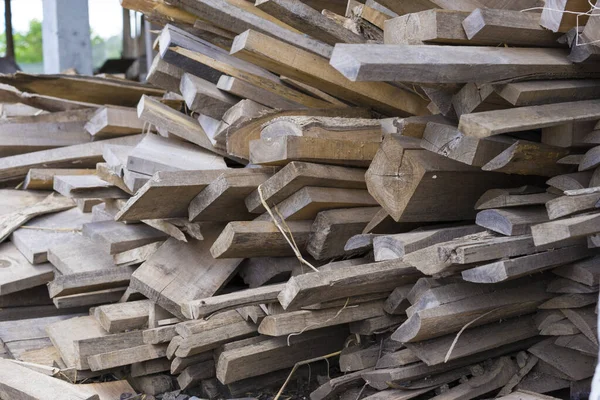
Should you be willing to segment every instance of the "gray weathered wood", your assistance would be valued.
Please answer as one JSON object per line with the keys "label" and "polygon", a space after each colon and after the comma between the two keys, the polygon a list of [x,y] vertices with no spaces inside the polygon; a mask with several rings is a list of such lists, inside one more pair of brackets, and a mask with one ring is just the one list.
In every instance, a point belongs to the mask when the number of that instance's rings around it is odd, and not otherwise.
{"label": "gray weathered wood", "polygon": [[470,282],[485,283],[495,283],[517,278],[537,272],[541,272],[548,269],[568,263],[576,261],[590,254],[584,246],[573,246],[506,260],[498,261],[494,263],[483,265],[462,271],[462,275],[463,279]]}
{"label": "gray weathered wood", "polygon": [[595,77],[599,75],[598,67],[574,65],[567,59],[566,51],[561,49],[484,47],[468,46],[459,47],[451,46],[401,45],[385,45],[337,44],[331,57],[331,65],[351,81],[397,81],[423,83],[463,83],[475,81],[482,83],[525,78],[576,78]]}
{"label": "gray weathered wood", "polygon": [[514,236],[526,234],[530,234],[531,230],[531,225],[542,223],[548,221],[548,214],[543,207],[515,207],[517,208],[499,209],[490,209],[478,212],[476,219],[476,224],[493,231],[509,236]]}
{"label": "gray weathered wood", "polygon": [[[238,222],[230,222],[225,228],[211,247],[211,252],[212,256],[217,258],[248,257],[286,257],[295,255],[293,250],[283,236],[275,224],[270,221],[242,221]],[[289,221],[287,226],[297,245],[301,250],[304,249],[310,233],[312,221]],[[268,246],[264,245],[268,242]]]}
{"label": "gray weathered wood", "polygon": [[538,246],[559,242],[566,239],[572,238],[576,238],[600,232],[600,227],[598,226],[599,214],[585,215],[577,216],[561,220],[558,220],[532,226],[532,232],[535,244]]}
{"label": "gray weathered wood", "polygon": [[[236,271],[241,259],[215,260],[211,255],[209,250],[217,235],[220,230],[220,226],[211,227],[207,226],[203,233],[205,239],[201,241],[192,240],[187,243],[178,241],[172,238],[168,240],[131,276],[131,287],[143,294],[176,316],[182,316],[181,307],[185,302],[208,297],[214,295],[230,278]],[[173,254],[177,254],[174,260]]]}

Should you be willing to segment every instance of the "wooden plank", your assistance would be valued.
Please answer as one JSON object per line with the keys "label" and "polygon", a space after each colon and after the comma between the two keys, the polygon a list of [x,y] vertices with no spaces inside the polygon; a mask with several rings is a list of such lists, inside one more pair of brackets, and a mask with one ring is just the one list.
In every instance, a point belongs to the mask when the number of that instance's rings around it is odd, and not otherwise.
{"label": "wooden plank", "polygon": [[[593,7],[595,1],[579,0],[547,0],[540,19],[540,25],[554,32],[566,32],[580,24],[585,25],[589,17],[587,14]],[[579,19],[577,14],[581,14]]]}
{"label": "wooden plank", "polygon": [[356,83],[348,82],[331,67],[325,58],[319,57],[295,47],[254,31],[248,31],[236,37],[232,46],[231,54],[269,68],[274,72],[285,75],[309,85],[314,86],[334,96],[360,105],[369,106],[389,115],[424,115],[428,114],[424,100],[417,95],[385,83]]}
{"label": "wooden plank", "polygon": [[[305,186],[338,188],[359,189],[367,188],[364,182],[364,170],[334,166],[307,163],[303,162],[291,162],[283,168],[271,178],[261,185],[261,188],[264,200],[271,206],[277,204]],[[265,210],[261,203],[258,189],[249,195],[245,200],[247,208],[251,212],[264,212]]]}
{"label": "wooden plank", "polygon": [[568,174],[559,175],[551,178],[546,182],[548,185],[563,191],[568,190],[574,190],[586,188],[590,186],[590,181],[594,172],[588,171],[583,172],[579,172]]}
{"label": "wooden plank", "polygon": [[583,355],[576,351],[555,345],[553,339],[548,339],[531,347],[528,351],[540,359],[546,362],[566,375],[573,380],[580,380],[588,378],[594,374],[595,362],[594,358]]}
{"label": "wooden plank", "polygon": [[[292,277],[278,296],[279,301],[286,311],[296,310],[303,306],[360,295],[393,290],[397,286],[414,282],[419,276],[414,269],[397,260],[384,262],[360,265],[325,271],[321,271]],[[335,281],[335,285],[330,284]]]}
{"label": "wooden plank", "polygon": [[274,139],[278,137],[288,135],[310,137],[339,140],[382,142],[382,131],[381,120],[373,119],[351,118],[327,117],[309,116],[305,117],[299,116],[285,116],[271,120],[264,125],[261,131],[261,139]]}
{"label": "wooden plank", "polygon": [[206,132],[201,128],[196,120],[165,105],[154,99],[147,96],[143,96],[138,104],[137,111],[140,119],[151,124],[168,131],[169,135],[173,135],[182,139],[186,140],[212,152],[217,152],[207,136]]}
{"label": "wooden plank", "polygon": [[52,267],[49,263],[43,263],[34,266],[28,262],[12,243],[8,242],[0,244],[0,263],[5,266],[0,272],[0,294],[3,295],[16,292],[45,284],[52,280],[54,276],[54,271]]}
{"label": "wooden plank", "polygon": [[407,45],[439,44],[476,45],[484,46],[487,45],[495,45],[499,43],[498,39],[490,38],[485,38],[471,42],[465,33],[461,23],[465,18],[469,16],[469,12],[451,10],[433,9],[406,14],[386,21],[384,30],[385,34],[384,39],[384,44]]}
{"label": "wooden plank", "polygon": [[[568,166],[557,164],[557,161],[561,159],[569,153],[569,150],[560,147],[544,145],[540,143],[519,140],[485,164],[481,170],[523,175],[552,176],[569,172],[573,169]],[[530,159],[536,159],[535,164],[529,162]]]}
{"label": "wooden plank", "polygon": [[[132,276],[130,286],[176,316],[181,317],[181,307],[185,302],[212,296],[227,282],[236,271],[241,259],[215,260],[211,255],[209,250],[221,228],[215,225],[214,227],[208,226],[203,229],[204,241],[191,240],[187,243],[178,241],[172,238],[167,240]],[[177,254],[177,259],[173,260],[173,254]]]}
{"label": "wooden plank", "polygon": [[556,309],[579,308],[591,305],[595,303],[596,294],[581,294],[578,293],[574,294],[567,294],[555,297],[539,305],[539,309],[549,310]]}
{"label": "wooden plank", "polygon": [[428,365],[438,365],[453,360],[472,355],[512,343],[532,338],[538,335],[538,330],[531,317],[526,316],[512,319],[507,321],[497,322],[485,325],[465,331],[454,347],[447,361],[446,358],[448,351],[454,339],[455,335],[448,335],[433,339],[412,343],[407,343],[407,347],[411,352]]}
{"label": "wooden plank", "polygon": [[228,153],[244,159],[249,159],[249,142],[255,139],[259,139],[264,124],[278,117],[289,116],[318,116],[348,118],[367,118],[371,116],[369,111],[362,108],[345,107],[343,108],[335,108],[296,110],[270,110],[258,113],[257,115],[249,118],[242,118],[230,124],[224,132],[227,137],[227,149]]}
{"label": "wooden plank", "polygon": [[129,330],[140,329],[147,326],[149,311],[151,303],[149,300],[140,300],[138,301],[128,302],[102,306],[95,308],[94,313],[95,317],[106,331],[110,333],[116,333]]}
{"label": "wooden plank", "polygon": [[[306,186],[283,201],[276,205],[280,218],[291,221],[306,220],[311,220],[315,218],[318,213],[326,210],[346,208],[361,208],[379,205],[369,194],[366,190],[352,189],[330,188]],[[254,220],[271,221],[271,217],[267,212]]]}
{"label": "wooden plank", "polygon": [[185,171],[169,172],[165,171],[156,173],[125,205],[114,218],[118,221],[136,221],[148,219],[187,217],[188,213],[188,206],[192,199],[217,178],[229,169],[217,169],[215,170]]}
{"label": "wooden plank", "polygon": [[221,90],[241,98],[250,99],[271,108],[286,109],[291,109],[306,108],[306,106],[300,103],[288,99],[284,97],[243,80],[232,76],[222,75],[219,80],[217,87]]}
{"label": "wooden plank", "polygon": [[[367,186],[371,195],[376,199],[396,222],[450,221],[474,218],[473,206],[479,197],[488,189],[514,185],[517,177],[508,178],[504,175],[489,175],[481,170],[421,149],[417,139],[388,135],[382,144],[366,174]],[[464,190],[458,191],[454,190],[458,181]]]}
{"label": "wooden plank", "polygon": [[185,100],[187,106],[192,110],[209,116],[220,120],[226,111],[240,100],[237,96],[234,96],[222,91],[213,83],[188,73],[184,73],[181,79],[180,90]]}
{"label": "wooden plank", "polygon": [[557,42],[560,34],[548,31],[540,26],[540,16],[536,13],[531,13],[512,10],[505,10],[481,8],[475,10],[461,22],[468,39],[475,42],[489,40],[496,40],[496,43],[504,43],[510,46],[543,47],[559,47],[562,45]]}
{"label": "wooden plank", "polygon": [[118,302],[125,294],[126,296],[127,287],[122,287],[118,288],[113,288],[90,292],[81,293],[63,296],[60,296],[53,298],[53,302],[56,308],[63,309],[69,309],[85,307],[89,308],[91,306]]}
{"label": "wooden plank", "polygon": [[179,386],[182,390],[188,389],[198,385],[202,381],[215,376],[215,363],[213,360],[209,360],[202,363],[192,365],[183,370],[181,374],[177,378]]}
{"label": "wooden plank", "polygon": [[[411,315],[405,323],[392,335],[392,339],[406,343],[417,342],[438,337],[455,332],[461,329],[463,325],[477,317],[482,317],[470,325],[472,328],[513,316],[523,315],[535,310],[542,302],[551,296],[545,292],[545,286],[542,282],[515,287],[510,287],[491,293],[483,293],[445,304],[420,310]],[[492,313],[489,312],[498,309]]]}
{"label": "wooden plank", "polygon": [[111,106],[107,106],[99,109],[94,113],[85,125],[85,130],[95,139],[107,138],[142,133],[143,127],[143,122],[138,119],[135,108],[126,108]]}
{"label": "wooden plank", "polygon": [[402,233],[393,235],[384,235],[378,236],[373,239],[373,248],[376,261],[382,261],[402,258],[406,255],[413,252],[435,244],[445,242],[460,237],[476,233],[483,231],[483,228],[476,225],[464,225],[466,226],[446,227],[429,230],[426,229],[413,232]]}
{"label": "wooden plank", "polygon": [[129,197],[127,193],[94,175],[75,175],[71,176],[56,176],[54,180],[54,190],[66,197],[73,198],[125,198]]}
{"label": "wooden plank", "polygon": [[481,138],[504,133],[514,132],[560,125],[569,122],[580,122],[600,119],[600,99],[584,101],[515,108],[506,110],[498,110],[473,114],[466,114],[461,116],[459,128],[465,135]]}
{"label": "wooden plank", "polygon": [[349,238],[362,232],[365,226],[380,209],[379,207],[364,207],[362,208],[347,208],[334,210],[322,211],[318,213],[311,228],[311,233],[306,248],[308,253],[312,255],[316,260],[321,260],[329,258],[340,257],[346,254],[344,247]]}
{"label": "wooden plank", "polygon": [[270,178],[272,174],[261,169],[249,168],[225,174],[216,179],[196,196],[190,203],[188,212],[190,221],[194,222],[199,221],[236,221],[249,220],[254,217],[246,208],[244,202],[245,198],[262,184]]}
{"label": "wooden plank", "polygon": [[[243,257],[284,257],[293,256],[294,252],[279,230],[273,222],[269,221],[242,221],[228,223],[224,230],[211,247],[211,252],[212,256],[219,259],[224,258]],[[287,226],[299,248],[304,249],[310,233],[312,221],[290,221]],[[268,246],[263,245],[268,242]]]}
{"label": "wooden plank", "polygon": [[183,74],[183,70],[176,66],[168,63],[162,60],[158,53],[154,58],[147,75],[146,80],[155,86],[176,94],[180,94],[179,90],[180,80]]}
{"label": "wooden plank", "polygon": [[596,205],[600,199],[600,193],[592,193],[590,194],[586,194],[571,196],[564,196],[558,197],[547,202],[546,206],[550,219],[554,219],[585,211],[596,209]]}
{"label": "wooden plank", "polygon": [[187,357],[202,353],[217,348],[223,344],[233,341],[255,336],[256,335],[257,327],[253,322],[247,322],[236,310],[231,310],[214,316],[209,320],[191,321],[179,325],[176,329],[180,335],[181,339],[176,341],[171,341],[167,356]]}
{"label": "wooden plank", "polygon": [[[272,18],[267,14],[248,4],[245,8],[238,7],[245,4],[243,1],[236,1],[234,6],[231,2],[222,3],[212,0],[203,0],[199,2],[192,2],[188,0],[177,0],[173,5],[178,6],[197,15],[201,15],[203,19],[207,20],[216,25],[239,34],[250,29],[254,29],[259,31],[266,35],[277,38],[298,47],[306,51],[325,57],[329,57],[331,53],[331,46],[316,40],[308,38],[301,34],[282,27],[280,21],[279,25],[270,21],[278,21],[275,17],[267,21],[266,17]],[[285,27],[293,29],[287,25],[284,24]],[[259,15],[255,15],[258,11]]]}
{"label": "wooden plank", "polygon": [[483,166],[507,149],[514,143],[514,139],[503,137],[494,137],[487,139],[479,139],[467,136],[462,133],[454,126],[429,122],[422,136],[421,147],[432,152],[469,165],[478,166]]}
{"label": "wooden plank", "polygon": [[132,347],[142,345],[142,339],[141,332],[132,332],[110,335],[108,335],[94,318],[86,316],[84,317],[74,318],[63,321],[57,322],[48,326],[46,330],[55,347],[60,353],[61,357],[67,366],[77,368],[78,370],[89,369],[87,358],[90,355],[103,353],[107,347],[113,350],[126,349]]}
{"label": "wooden plank", "polygon": [[54,178],[57,175],[94,175],[97,171],[94,169],[35,169],[30,169],[25,178],[23,185],[23,189],[32,190],[52,190]]}
{"label": "wooden plank", "polygon": [[452,96],[451,105],[457,117],[471,113],[511,108],[510,103],[496,93],[495,85],[487,84],[467,83],[457,92]]}
{"label": "wooden plank", "polygon": [[206,361],[213,360],[213,351],[209,351],[207,352],[198,354],[193,356],[187,357],[175,357],[171,362],[171,374],[178,374],[182,372],[186,368],[195,364],[201,363]]}
{"label": "wooden plank", "polygon": [[586,148],[592,146],[592,144],[586,143],[586,139],[591,132],[595,129],[596,121],[586,121],[582,122],[574,122],[542,129],[542,143],[562,147],[582,147]]}
{"label": "wooden plank", "polygon": [[116,267],[111,256],[99,246],[86,237],[78,236],[67,242],[61,243],[49,248],[47,253],[48,259],[61,274],[65,275],[82,272],[108,269]]}
{"label": "wooden plank", "polygon": [[127,365],[137,362],[141,362],[160,358],[166,356],[166,344],[160,345],[143,345],[104,353],[88,356],[88,361],[91,371],[97,371]]}
{"label": "wooden plank", "polygon": [[223,158],[213,153],[200,148],[192,144],[176,140],[164,138],[153,134],[148,134],[143,139],[128,155],[127,169],[131,171],[143,174],[150,175],[160,171],[167,171],[221,169],[227,168]]}
{"label": "wooden plank", "polygon": [[539,81],[516,82],[498,86],[496,90],[499,95],[515,106],[527,106],[562,102],[588,100],[597,98],[600,91],[600,84],[595,80],[541,80]]}
{"label": "wooden plank", "polygon": [[340,42],[349,43],[364,43],[367,41],[363,37],[349,30],[326,17],[318,11],[303,3],[298,1],[296,2],[288,0],[260,0],[255,3],[257,8],[280,20],[306,34],[316,39],[328,44],[333,45]]}
{"label": "wooden plank", "polygon": [[587,151],[581,160],[579,164],[578,171],[583,171],[593,169],[600,165],[600,146],[596,146]]}
{"label": "wooden plank", "polygon": [[248,289],[221,295],[214,296],[206,299],[192,301],[187,303],[182,306],[182,312],[186,318],[194,319],[198,319],[206,317],[212,314],[226,310],[257,304],[264,304],[277,301],[277,296],[284,286],[284,284],[277,284],[275,285],[269,285],[252,289]]}
{"label": "wooden plank", "polygon": [[595,214],[583,215],[560,220],[553,221],[533,226],[531,228],[535,244],[538,246],[559,242],[562,240],[581,237],[596,233],[598,232],[597,222],[600,215]]}
{"label": "wooden plank", "polygon": [[600,266],[597,264],[598,258],[588,258],[588,259],[573,263],[554,269],[553,273],[559,276],[590,286],[597,286],[600,282]]}
{"label": "wooden plank", "polygon": [[463,279],[470,282],[485,283],[495,283],[517,278],[537,272],[541,272],[545,270],[581,259],[588,255],[585,247],[579,246],[572,246],[551,251],[534,254],[484,265],[462,271],[462,275]]}
{"label": "wooden plank", "polygon": [[[228,59],[214,58],[197,49],[193,51],[179,47],[174,48],[170,48],[166,54],[173,53],[172,57],[176,57],[188,64],[197,65],[208,65],[222,73],[248,83],[268,92],[272,95],[280,96],[284,98],[288,101],[296,102],[306,107],[315,108],[322,108],[343,107],[347,104],[337,102],[338,104],[323,100],[315,98],[300,91],[289,87],[278,81],[275,76],[270,74],[265,77],[263,73],[246,72],[244,68],[240,68],[238,65],[242,60],[236,59],[230,60]],[[189,68],[187,69],[192,73],[196,73]],[[254,64],[245,63],[250,65]]]}
{"label": "wooden plank", "polygon": [[21,73],[13,75],[7,75],[0,79],[1,83],[11,85],[24,92],[33,93],[46,96],[53,96],[68,100],[104,105],[108,104],[131,107],[135,105],[142,95],[162,96],[163,90],[141,83],[119,79],[99,78],[90,76],[57,74],[53,75],[39,75]]}
{"label": "wooden plank", "polygon": [[575,325],[594,345],[598,346],[597,329],[597,316],[595,312],[595,307],[585,307],[587,308],[571,309],[565,309],[560,311],[567,317],[569,321]]}
{"label": "wooden plank", "polygon": [[347,334],[347,327],[336,327],[306,333],[302,335],[291,337],[289,347],[285,337],[275,338],[269,338],[256,343],[249,344],[242,347],[228,349],[227,345],[218,356],[217,367],[217,378],[222,383],[227,384],[292,366],[297,362],[311,358],[322,356],[335,352],[342,348],[342,344]]}
{"label": "wooden plank", "polygon": [[79,168],[94,167],[96,163],[102,161],[102,151],[104,146],[108,144],[135,145],[142,137],[138,135],[134,135],[121,138],[112,139],[91,143],[69,146],[57,149],[46,150],[8,157],[5,157],[0,160],[0,181],[4,182],[22,178],[26,176],[27,172],[32,168],[68,168],[75,165]]}
{"label": "wooden plank", "polygon": [[491,189],[484,193],[477,202],[475,206],[477,210],[497,208],[506,208],[545,204],[555,198],[556,196],[543,190],[543,189],[531,186],[523,186],[523,187],[504,189]]}
{"label": "wooden plank", "polygon": [[101,400],[97,394],[92,394],[76,386],[32,370],[9,360],[0,360],[2,374],[0,386],[0,395],[8,399],[31,399],[48,400],[52,399],[61,400]]}
{"label": "wooden plank", "polygon": [[282,136],[275,139],[265,140],[267,139],[251,140],[249,144],[250,160],[253,164],[266,165],[284,165],[292,161],[316,162],[346,166],[367,167],[375,155],[379,146],[379,142],[338,140],[296,136]]}
{"label": "wooden plank", "polygon": [[83,236],[87,237],[106,252],[110,254],[115,254],[134,249],[153,242],[163,241],[169,237],[162,232],[143,224],[141,225],[128,225],[114,221],[104,221],[84,224],[82,232]]}
{"label": "wooden plank", "polygon": [[281,336],[343,324],[370,318],[384,316],[383,305],[381,301],[375,301],[354,306],[349,309],[342,308],[342,311],[334,308],[319,310],[299,310],[276,315],[269,315],[265,317],[259,326],[258,330],[260,334],[271,336]]}
{"label": "wooden plank", "polygon": [[132,267],[123,266],[118,268],[109,268],[55,276],[54,280],[48,283],[48,293],[51,298],[85,292],[90,290],[95,291],[113,288],[120,288],[128,285],[132,274],[134,270]]}
{"label": "wooden plank", "polygon": [[83,224],[91,222],[91,214],[85,214],[75,207],[69,210],[37,217],[13,232],[10,238],[14,244],[30,263],[37,264],[47,262],[47,251],[52,246],[69,240],[77,235],[76,231],[81,229]]}
{"label": "wooden plank", "polygon": [[422,83],[466,83],[475,80],[480,83],[494,82],[534,77],[538,79],[561,78],[567,79],[593,77],[598,76],[598,68],[571,64],[563,49],[485,47],[469,46],[456,47],[450,46],[404,45],[379,45],[337,44],[330,60],[330,65],[352,82],[369,81],[396,81]]}
{"label": "wooden plank", "polygon": [[545,209],[541,207],[515,207],[517,208],[499,209],[490,209],[478,212],[476,219],[476,224],[493,231],[509,236],[517,236],[531,233],[531,226],[548,221],[548,215]]}

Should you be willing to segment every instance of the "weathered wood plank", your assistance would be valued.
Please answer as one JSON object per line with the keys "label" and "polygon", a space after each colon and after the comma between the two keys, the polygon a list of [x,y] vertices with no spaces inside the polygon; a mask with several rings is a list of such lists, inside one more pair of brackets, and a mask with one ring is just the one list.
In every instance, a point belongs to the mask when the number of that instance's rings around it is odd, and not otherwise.
{"label": "weathered wood plank", "polygon": [[475,81],[480,83],[493,82],[526,78],[561,78],[565,79],[576,78],[596,77],[600,72],[597,67],[572,64],[567,57],[566,51],[561,49],[488,47],[466,46],[459,47],[453,46],[405,45],[386,45],[337,44],[330,60],[330,65],[351,81],[394,81],[424,83],[463,83]]}

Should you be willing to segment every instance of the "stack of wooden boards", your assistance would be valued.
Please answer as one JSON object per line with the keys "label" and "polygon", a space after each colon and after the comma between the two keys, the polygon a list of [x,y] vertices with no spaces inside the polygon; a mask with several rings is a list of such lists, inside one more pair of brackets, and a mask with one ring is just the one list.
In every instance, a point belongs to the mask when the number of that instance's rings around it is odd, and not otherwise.
{"label": "stack of wooden boards", "polygon": [[[221,0],[122,0],[122,6],[142,12],[163,29],[155,43],[157,54],[147,79],[155,87],[107,78],[19,75],[0,77],[4,119],[0,120],[0,134],[15,142],[1,142],[0,181],[19,186],[0,192],[0,335],[6,357],[19,366],[0,368],[0,397],[54,399],[54,393],[83,388],[72,383],[118,377],[139,392],[154,396],[175,389],[209,398],[242,397],[269,388],[290,394],[289,381],[312,380],[311,399],[524,399],[583,398],[589,394],[598,355],[597,308],[600,279],[600,115],[600,16],[592,1],[385,0],[375,1]],[[26,392],[35,379],[54,390],[51,394]],[[91,398],[84,390],[65,398]]]}

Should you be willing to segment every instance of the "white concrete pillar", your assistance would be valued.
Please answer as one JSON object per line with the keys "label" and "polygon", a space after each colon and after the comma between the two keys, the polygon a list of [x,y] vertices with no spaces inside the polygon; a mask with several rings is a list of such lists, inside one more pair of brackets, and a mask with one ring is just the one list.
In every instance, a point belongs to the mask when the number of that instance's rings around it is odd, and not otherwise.
{"label": "white concrete pillar", "polygon": [[43,45],[44,67],[45,73],[54,74],[74,67],[80,74],[91,75],[93,71],[88,4],[87,0],[43,0]]}

